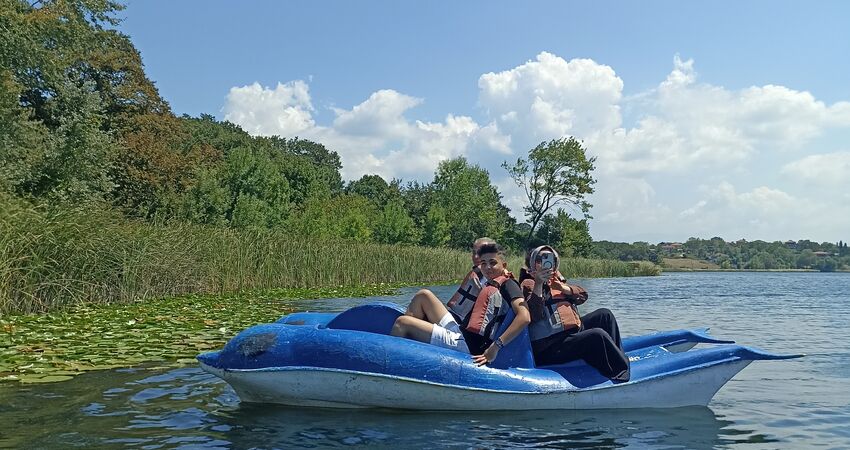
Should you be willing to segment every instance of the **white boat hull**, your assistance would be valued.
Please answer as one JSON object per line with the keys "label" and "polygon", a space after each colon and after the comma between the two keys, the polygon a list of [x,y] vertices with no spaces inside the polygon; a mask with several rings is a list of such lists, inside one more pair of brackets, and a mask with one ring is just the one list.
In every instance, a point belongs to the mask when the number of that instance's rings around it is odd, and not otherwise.
{"label": "white boat hull", "polygon": [[749,364],[751,360],[735,360],[700,368],[633,382],[572,391],[541,393],[517,392],[479,389],[425,382],[420,380],[343,370],[289,367],[280,369],[242,370],[223,370],[204,365],[204,369],[222,378],[231,385],[243,401],[258,403],[273,403],[296,406],[343,408],[389,408],[413,410],[547,410],[684,407],[689,406],[706,406],[717,391],[736,374]]}

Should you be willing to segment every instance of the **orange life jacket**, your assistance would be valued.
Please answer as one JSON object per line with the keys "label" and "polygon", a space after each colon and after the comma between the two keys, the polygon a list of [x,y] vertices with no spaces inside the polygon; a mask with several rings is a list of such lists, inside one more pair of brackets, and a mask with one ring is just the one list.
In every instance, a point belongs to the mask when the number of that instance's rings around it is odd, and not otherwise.
{"label": "orange life jacket", "polygon": [[[539,340],[564,331],[578,330],[581,326],[581,320],[575,305],[583,303],[587,298],[587,292],[579,286],[571,284],[572,293],[565,292],[550,284],[543,292],[542,305],[535,305],[529,301],[529,307],[532,311],[532,322],[528,325],[529,336],[532,341]],[[525,280],[524,284],[532,289],[534,280]]]}
{"label": "orange life jacket", "polygon": [[499,326],[504,319],[507,310],[504,304],[505,302],[500,289],[503,283],[514,277],[509,271],[507,274],[488,281],[479,293],[473,307],[466,324],[466,330],[492,340],[497,336],[493,336],[498,330]]}
{"label": "orange life jacket", "polygon": [[448,302],[447,307],[459,320],[459,324],[465,328],[476,300],[482,289],[481,280],[481,274],[477,267],[470,271],[461,283],[458,289]]}

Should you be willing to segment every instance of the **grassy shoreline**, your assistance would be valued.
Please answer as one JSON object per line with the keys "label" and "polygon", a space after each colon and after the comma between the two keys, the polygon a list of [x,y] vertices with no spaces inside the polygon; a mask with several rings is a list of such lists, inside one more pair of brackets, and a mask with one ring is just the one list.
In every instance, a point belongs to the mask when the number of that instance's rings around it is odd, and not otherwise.
{"label": "grassy shoreline", "polygon": [[130,221],[109,212],[38,209],[22,202],[1,204],[0,213],[0,314],[54,311],[78,304],[127,303],[142,299],[197,294],[219,295],[247,291],[262,291],[281,288],[297,289],[440,282],[462,277],[469,265],[469,254],[457,250],[341,241],[308,240],[279,230],[263,229],[233,229],[181,224],[159,225]]}
{"label": "grassy shoreline", "polygon": [[[158,225],[128,220],[110,211],[37,208],[25,202],[0,198],[0,314],[56,311],[72,305],[126,303],[148,298],[169,297],[189,294],[214,295],[284,288],[306,289],[345,286],[368,286],[383,283],[396,284],[435,283],[462,278],[470,267],[469,253],[452,249],[368,243],[338,240],[310,240],[275,229],[237,229],[181,224]],[[653,264],[569,258],[563,262],[562,273],[569,277],[598,277],[656,275],[661,271]],[[511,269],[518,271],[522,258],[512,258]]]}

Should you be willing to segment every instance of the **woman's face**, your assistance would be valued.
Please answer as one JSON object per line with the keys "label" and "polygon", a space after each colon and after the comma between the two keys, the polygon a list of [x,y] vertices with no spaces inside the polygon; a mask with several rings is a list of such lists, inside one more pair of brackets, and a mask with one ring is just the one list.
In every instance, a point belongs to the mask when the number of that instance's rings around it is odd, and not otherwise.
{"label": "woman's face", "polygon": [[504,258],[499,253],[487,253],[485,254],[479,255],[479,267],[486,278],[493,279],[504,274],[506,267]]}

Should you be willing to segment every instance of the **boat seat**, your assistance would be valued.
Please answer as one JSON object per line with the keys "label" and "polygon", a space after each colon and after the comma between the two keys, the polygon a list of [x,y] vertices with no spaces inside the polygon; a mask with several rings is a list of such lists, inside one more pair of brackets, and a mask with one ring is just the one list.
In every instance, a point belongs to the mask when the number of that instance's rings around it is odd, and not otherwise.
{"label": "boat seat", "polygon": [[388,335],[392,329],[393,324],[398,317],[404,314],[405,310],[402,306],[389,302],[375,302],[354,307],[340,313],[327,324],[327,328],[332,329],[339,329],[359,331]]}

